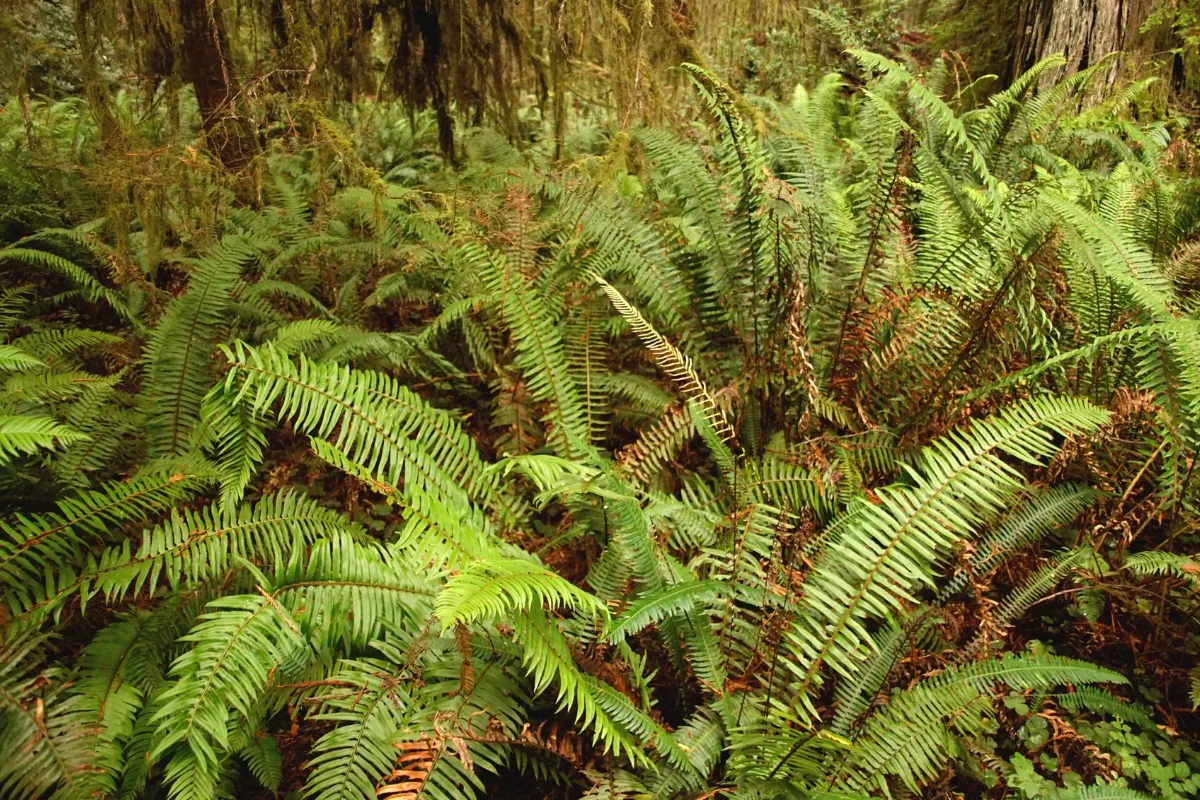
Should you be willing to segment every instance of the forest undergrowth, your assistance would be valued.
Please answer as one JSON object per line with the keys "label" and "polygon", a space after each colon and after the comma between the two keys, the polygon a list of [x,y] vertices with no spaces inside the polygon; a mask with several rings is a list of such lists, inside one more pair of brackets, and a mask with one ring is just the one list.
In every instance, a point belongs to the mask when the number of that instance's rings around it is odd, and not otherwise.
{"label": "forest undergrowth", "polygon": [[459,164],[444,161],[432,115],[362,98],[337,119],[298,99],[248,175],[233,183],[203,152],[161,138],[190,120],[108,109],[125,127],[122,161],[85,100],[10,102],[0,114],[0,593],[0,796],[8,798],[744,798],[974,797],[1109,800],[1200,797],[1200,625],[1197,448],[1200,444],[1200,209],[1195,150],[1178,121],[1139,113],[1140,83],[1082,105],[1104,63],[1051,83],[1052,57],[981,102],[941,60],[917,76],[894,60],[856,50],[860,80],[832,73],[783,102],[737,94],[706,70],[688,64],[693,123],[612,132],[580,115],[563,138],[518,142],[482,127],[461,133]]}

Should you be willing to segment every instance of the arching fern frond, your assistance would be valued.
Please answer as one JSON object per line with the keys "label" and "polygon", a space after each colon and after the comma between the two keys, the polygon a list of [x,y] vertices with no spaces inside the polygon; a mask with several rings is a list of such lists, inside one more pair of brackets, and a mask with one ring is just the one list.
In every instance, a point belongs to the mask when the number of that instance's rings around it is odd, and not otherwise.
{"label": "arching fern frond", "polygon": [[1108,419],[1107,413],[1082,400],[1044,397],[1025,401],[972,425],[969,429],[951,432],[923,451],[919,467],[911,472],[913,484],[878,490],[879,504],[859,503],[853,510],[854,520],[840,536],[830,542],[807,581],[800,611],[788,635],[793,659],[789,665],[800,680],[800,700],[809,705],[808,692],[823,664],[843,675],[853,675],[872,644],[861,620],[901,607],[916,585],[931,583],[931,570],[954,542],[973,533],[984,515],[998,511],[1021,485],[1019,474],[990,452],[995,449],[1031,464],[1055,451],[1053,434],[1067,435],[1094,430]]}
{"label": "arching fern frond", "polygon": [[687,399],[695,402],[722,440],[728,442],[733,440],[734,434],[723,409],[693,367],[691,359],[668,341],[644,319],[638,310],[631,305],[618,290],[598,275],[592,275],[593,279],[598,283],[613,305],[651,352],[658,364],[681,388]]}
{"label": "arching fern frond", "polygon": [[76,592],[86,598],[101,594],[109,603],[139,590],[153,590],[164,583],[173,587],[191,586],[222,576],[241,559],[261,563],[288,564],[298,544],[306,545],[318,539],[340,533],[361,538],[362,530],[338,513],[297,492],[284,492],[232,509],[217,504],[196,510],[176,510],[168,520],[144,533],[140,545],[128,539],[86,559],[77,570],[67,569],[40,581],[27,583],[24,593],[13,593],[9,604],[25,618],[34,620],[51,612]]}
{"label": "arching fern frond", "polygon": [[146,353],[146,376],[148,411],[148,435],[152,457],[178,454],[188,447],[192,430],[199,420],[201,401],[211,382],[210,361],[230,300],[230,294],[243,266],[253,255],[253,249],[236,237],[226,237],[205,257],[196,262],[187,290],[173,302],[150,336]]}
{"label": "arching fern frond", "polygon": [[702,580],[673,584],[658,592],[637,599],[605,630],[605,638],[612,642],[618,642],[667,617],[691,610],[700,600],[714,598],[728,593],[729,589],[724,581],[712,580]]}
{"label": "arching fern frond", "polygon": [[[241,427],[269,415],[290,422],[299,431],[323,439],[333,435],[329,442],[386,484],[408,495],[417,490],[469,506],[468,492],[509,515],[518,513],[486,479],[482,460],[475,445],[463,431],[460,423],[445,411],[434,408],[389,375],[332,364],[315,363],[303,355],[292,357],[268,344],[256,349],[239,341],[225,351],[231,370],[213,395],[224,394],[226,399],[213,405],[222,415],[223,441],[231,466],[228,473],[234,478],[233,496],[262,451],[252,434],[240,433]],[[250,411],[236,414],[230,408],[243,403]]]}
{"label": "arching fern frond", "polygon": [[142,522],[192,494],[204,481],[200,474],[166,471],[79,492],[58,502],[58,511],[15,516],[0,522],[0,577],[10,609],[19,611],[33,602],[46,575],[78,561],[88,545],[103,538],[113,529]]}
{"label": "arching fern frond", "polygon": [[608,616],[607,607],[596,597],[574,586],[555,573],[529,560],[509,558],[478,561],[469,565],[450,580],[438,597],[436,614],[445,627],[501,617],[507,613],[516,613],[536,605],[583,610],[603,618]]}
{"label": "arching fern frond", "polygon": [[172,756],[165,772],[173,796],[210,795],[219,777],[222,763],[228,756],[230,715],[253,719],[254,707],[278,668],[295,658],[297,650],[306,647],[295,622],[265,591],[260,595],[236,595],[212,601],[200,622],[183,640],[193,644],[171,667],[172,681],[164,692],[154,720],[159,723],[157,744],[150,757],[156,759],[171,752]]}
{"label": "arching fern frond", "polygon": [[49,417],[17,415],[2,415],[0,419],[0,465],[11,463],[15,459],[21,456],[35,454],[41,451],[88,440],[90,437]]}
{"label": "arching fern frond", "polygon": [[913,791],[938,772],[951,754],[951,743],[955,734],[969,735],[980,730],[992,713],[990,695],[994,683],[999,682],[1015,689],[1045,689],[1058,684],[1126,683],[1126,679],[1119,674],[1079,661],[1054,656],[1032,657],[1026,655],[976,663],[924,679],[912,688],[897,695],[864,729],[837,780],[842,787],[853,790],[875,789],[887,792],[887,777],[894,776]]}

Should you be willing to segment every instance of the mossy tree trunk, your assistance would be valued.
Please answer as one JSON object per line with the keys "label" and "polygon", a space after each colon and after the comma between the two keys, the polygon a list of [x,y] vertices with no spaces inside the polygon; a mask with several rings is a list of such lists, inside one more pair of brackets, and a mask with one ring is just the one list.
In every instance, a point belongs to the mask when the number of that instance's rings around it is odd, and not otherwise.
{"label": "mossy tree trunk", "polygon": [[241,89],[231,56],[226,32],[221,17],[220,4],[214,0],[179,0],[179,14],[183,35],[184,76],[194,87],[208,148],[226,170],[235,174],[244,173],[260,150],[252,119],[238,112],[242,104]]}

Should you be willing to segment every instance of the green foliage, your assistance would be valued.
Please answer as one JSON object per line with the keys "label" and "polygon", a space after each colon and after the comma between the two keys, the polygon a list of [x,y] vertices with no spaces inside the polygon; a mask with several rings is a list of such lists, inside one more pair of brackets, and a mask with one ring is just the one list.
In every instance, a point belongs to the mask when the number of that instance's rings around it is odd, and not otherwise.
{"label": "green foliage", "polygon": [[185,450],[192,430],[199,418],[200,400],[211,382],[208,366],[212,350],[229,308],[230,294],[242,266],[254,253],[246,243],[234,238],[226,238],[208,256],[195,262],[186,292],[171,304],[147,342],[146,367],[148,436],[151,456],[175,455]]}
{"label": "green foliage", "polygon": [[850,789],[865,789],[875,782],[881,790],[887,788],[886,776],[893,775],[914,791],[937,774],[946,759],[946,743],[953,736],[970,735],[972,728],[981,731],[981,719],[989,715],[989,690],[995,680],[1017,689],[1033,689],[1066,683],[1082,684],[1123,680],[1120,675],[1085,664],[1052,658],[1034,659],[1011,658],[979,663],[926,679],[913,688],[898,695],[864,727],[859,737],[860,748],[843,766],[844,784]]}
{"label": "green foliage", "polygon": [[193,644],[171,667],[170,682],[158,698],[157,711],[152,721],[158,723],[157,744],[150,754],[151,760],[172,753],[164,771],[174,796],[199,797],[214,795],[221,763],[230,751],[228,730],[231,712],[249,720],[275,669],[293,658],[295,651],[304,646],[297,624],[267,595],[232,595],[211,602],[205,615],[183,640]]}
{"label": "green foliage", "polygon": [[[313,798],[471,798],[523,781],[531,794],[604,797],[852,798],[945,795],[1106,798],[1195,795],[1200,764],[1192,743],[1198,608],[1195,515],[1200,388],[1194,183],[1168,126],[1127,114],[1132,89],[1079,112],[1087,75],[1045,85],[1051,58],[972,109],[943,61],[924,70],[855,48],[861,82],[830,76],[780,102],[744,97],[695,63],[682,67],[698,97],[686,139],[660,127],[559,139],[515,144],[485,130],[468,135],[457,172],[419,154],[434,123],[379,102],[347,104],[352,137],[307,98],[275,109],[294,126],[255,164],[262,192],[230,189],[198,169],[134,191],[136,211],[68,228],[31,210],[0,246],[0,408],[0,591],[0,750],[0,797],[222,798],[272,794]],[[820,17],[839,36],[855,34],[833,11]]]}
{"label": "green foliage", "polygon": [[38,636],[9,639],[0,651],[0,742],[8,753],[21,755],[6,760],[0,771],[0,789],[7,795],[28,797],[42,795],[65,798],[87,797],[95,790],[103,791],[105,780],[104,763],[95,763],[92,749],[95,745],[86,704],[67,693],[54,673],[44,674],[39,668],[37,653],[46,641]]}
{"label": "green foliage", "polygon": [[619,642],[652,624],[658,623],[667,617],[690,611],[695,607],[698,599],[717,597],[724,593],[724,583],[713,580],[683,582],[671,585],[661,591],[636,600],[624,612],[605,632],[605,637],[610,641]]}
{"label": "green foliage", "polygon": [[524,559],[499,559],[472,563],[451,579],[439,597],[436,612],[440,621],[447,627],[474,622],[485,618],[504,619],[506,615],[546,604],[571,609],[586,609],[602,615],[607,613],[606,607],[595,597],[579,589],[556,574]]}

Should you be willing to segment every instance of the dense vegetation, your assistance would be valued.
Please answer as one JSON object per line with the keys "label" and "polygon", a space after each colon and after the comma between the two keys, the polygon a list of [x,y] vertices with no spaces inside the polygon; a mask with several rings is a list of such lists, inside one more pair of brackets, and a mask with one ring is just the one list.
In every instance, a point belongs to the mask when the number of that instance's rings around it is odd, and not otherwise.
{"label": "dense vegetation", "polygon": [[[899,41],[884,10],[818,12],[826,39],[794,41],[807,79],[824,57],[841,69],[780,92],[780,65],[731,73],[690,38],[685,7],[557,4],[558,34],[481,2],[378,4],[402,42],[395,98],[371,95],[370,49],[323,5],[270,4],[277,71],[245,81],[219,68],[257,35],[253,14],[212,27],[211,43],[191,41],[199,0],[146,5],[19,3],[6,26],[35,40],[0,121],[0,798],[754,798],[977,797],[1112,799],[1200,797],[1200,477],[1200,183],[1178,83],[1119,80],[1111,59],[1080,65],[1053,54],[1001,84],[965,81],[960,54],[937,58]],[[624,19],[590,56],[525,58],[547,37],[582,41]],[[778,29],[736,58],[775,58],[792,34]],[[43,57],[61,46],[83,54],[75,71]],[[162,59],[172,31],[200,50]],[[668,44],[642,52],[654,20]],[[469,53],[437,51],[452,30]],[[586,94],[611,78],[609,101]],[[148,88],[118,74],[130,63]]]}

